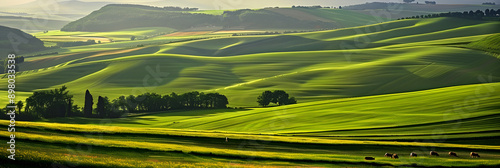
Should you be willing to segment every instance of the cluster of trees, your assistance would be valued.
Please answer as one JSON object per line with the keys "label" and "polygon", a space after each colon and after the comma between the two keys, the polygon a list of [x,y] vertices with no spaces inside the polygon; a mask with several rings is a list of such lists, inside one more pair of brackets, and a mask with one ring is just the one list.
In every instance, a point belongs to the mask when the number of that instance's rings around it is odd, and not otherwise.
{"label": "cluster of trees", "polygon": [[276,90],[274,91],[264,91],[259,97],[258,95],[257,101],[261,106],[265,107],[269,105],[271,103],[277,104],[278,106],[292,104],[296,104],[297,102],[295,98],[293,97],[289,97],[289,94],[282,90]]}
{"label": "cluster of trees", "polygon": [[[45,91],[35,91],[32,96],[28,97],[26,100],[26,105],[24,111],[24,115],[30,118],[45,118],[64,117],[77,116],[79,111],[79,107],[77,105],[73,105],[73,96],[68,93],[66,85],[61,87],[61,88],[53,90]],[[17,106],[19,107],[18,111],[21,112],[22,107]],[[21,102],[17,103],[20,104],[24,104]]]}
{"label": "cluster of trees", "polygon": [[170,6],[166,6],[162,8],[165,10],[172,11],[197,11],[200,9],[198,8],[193,8],[185,7],[185,8]]}
{"label": "cluster of trees", "polygon": [[126,96],[121,96],[111,101],[108,97],[103,97],[99,96],[97,102],[97,108],[92,111],[93,98],[89,91],[87,90],[85,98],[84,115],[87,117],[92,117],[94,112],[98,117],[109,118],[121,117],[124,113],[148,112],[165,111],[170,110],[193,109],[220,108],[227,108],[228,100],[226,96],[218,93],[206,93],[195,91],[182,94],[171,93],[170,95],[162,95],[155,93],[147,93],[136,96],[132,95]]}
{"label": "cluster of trees", "polygon": [[[61,88],[43,91],[35,91],[32,96],[28,97],[25,105],[21,100],[15,104],[9,104],[6,106],[16,106],[18,114],[16,118],[20,120],[33,120],[43,118],[68,117],[85,117],[114,118],[123,117],[125,113],[152,112],[174,110],[203,109],[214,108],[227,108],[228,100],[226,96],[218,93],[206,93],[194,91],[181,94],[172,93],[168,95],[162,95],[154,93],[147,93],[136,96],[132,95],[126,96],[121,96],[111,101],[108,97],[98,96],[96,106],[94,109],[94,100],[92,94],[87,90],[85,96],[85,103],[83,109],[74,104],[73,97],[68,91],[66,86],[62,86]],[[0,113],[6,113],[8,108],[0,109]],[[24,112],[22,110],[24,106]],[[6,116],[0,116],[1,118]]]}
{"label": "cluster of trees", "polygon": [[90,39],[86,41],[82,41],[66,42],[57,42],[57,46],[62,47],[67,47],[78,46],[89,45],[100,43],[102,42],[99,41],[96,43],[96,41],[94,40]]}
{"label": "cluster of trees", "polygon": [[[43,118],[68,117],[84,117],[115,118],[122,117],[127,113],[150,112],[173,110],[204,109],[226,108],[229,103],[226,96],[218,93],[206,93],[195,91],[179,94],[173,93],[166,95],[162,95],[155,93],[147,93],[136,96],[132,95],[126,96],[121,96],[111,101],[108,97],[98,96],[96,107],[94,109],[94,100],[92,95],[88,89],[85,94],[85,103],[83,109],[74,104],[73,95],[69,94],[66,86],[61,87],[53,90],[39,91],[35,91],[32,96],[28,97],[25,105],[21,100],[15,104],[9,104],[6,106],[16,106],[18,114],[16,118],[20,120],[33,120]],[[271,102],[279,106],[298,103],[295,98],[289,96],[289,94],[282,90],[277,90],[273,91],[265,91],[258,98],[259,105],[267,107]],[[0,109],[0,113],[6,113],[8,108]]]}
{"label": "cluster of trees", "polygon": [[318,9],[323,7],[319,5],[309,6],[297,6],[293,5],[292,8],[309,8]]}
{"label": "cluster of trees", "polygon": [[397,19],[399,20],[406,19],[423,18],[427,18],[446,17],[456,17],[465,18],[482,19],[485,17],[490,17],[488,18],[495,17],[499,17],[500,15],[500,9],[497,10],[493,9],[486,9],[484,12],[480,10],[473,11],[455,12],[442,13],[436,14],[420,15],[409,17]]}
{"label": "cluster of trees", "polygon": [[[293,5],[292,8],[302,8],[313,9],[328,8],[335,8],[337,7],[332,7],[326,6],[328,7],[323,7],[319,5],[309,6],[297,6]],[[342,6],[339,6],[339,9],[342,9]]]}
{"label": "cluster of trees", "polygon": [[434,1],[425,1],[425,4],[431,4],[435,5],[437,3]]}

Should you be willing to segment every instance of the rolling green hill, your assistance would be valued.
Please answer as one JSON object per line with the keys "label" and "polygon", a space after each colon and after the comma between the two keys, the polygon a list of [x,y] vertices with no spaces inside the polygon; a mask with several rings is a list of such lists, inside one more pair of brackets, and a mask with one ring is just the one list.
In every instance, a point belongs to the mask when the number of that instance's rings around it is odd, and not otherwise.
{"label": "rolling green hill", "polygon": [[467,45],[467,46],[471,48],[483,50],[496,53],[500,53],[500,34],[496,34],[489,36],[482,39],[478,41],[473,42]]}
{"label": "rolling green hill", "polygon": [[0,26],[0,59],[6,59],[7,55],[11,53],[22,54],[39,51],[45,49],[44,44],[41,40],[37,38],[18,29],[10,28],[11,27]]}
{"label": "rolling green hill", "polygon": [[[479,76],[491,76],[492,83],[499,81],[500,74],[498,58],[482,51],[457,47],[457,43],[464,44],[481,39],[498,31],[499,22],[479,21],[454,18],[435,18],[431,19],[415,19],[396,21],[359,27],[325,31],[282,35],[227,37],[121,49],[108,48],[106,44],[88,46],[71,48],[71,52],[53,57],[49,56],[28,58],[24,66],[37,69],[21,69],[26,71],[19,75],[20,94],[65,85],[75,94],[76,104],[83,104],[83,92],[76,91],[89,89],[94,92],[114,98],[119,96],[149,92],[167,93],[174,92],[186,92],[196,90],[210,92],[216,91],[227,95],[231,106],[256,106],[255,98],[264,90],[284,89],[288,91],[301,102],[307,102],[335,98],[365,96],[423,90],[444,87],[480,83]],[[157,80],[149,79],[154,71],[161,75]],[[73,72],[80,72],[77,76]]]}
{"label": "rolling green hill", "polygon": [[218,27],[228,29],[287,29],[291,30],[304,29],[325,29],[340,28],[352,26],[359,26],[373,23],[373,20],[385,20],[371,16],[355,12],[329,9],[293,9],[289,8],[279,9],[274,8],[253,10],[249,9],[221,11],[221,13],[214,11],[170,11],[163,8],[152,7],[137,5],[123,5],[113,4],[105,6],[99,10],[93,12],[89,15],[76,21],[70,23],[62,28],[63,31],[112,31],[121,29],[143,27],[167,27],[180,30],[196,28],[209,28]]}
{"label": "rolling green hill", "polygon": [[[284,35],[251,36],[216,38],[121,49],[107,48],[108,44],[75,47],[68,52],[57,56],[29,57],[20,70],[26,71],[18,75],[20,97],[35,90],[52,88],[66,84],[75,95],[76,103],[82,105],[84,94],[76,91],[89,89],[94,92],[114,98],[122,95],[139,94],[145,92],[157,92],[163,94],[173,92],[186,92],[196,90],[208,92],[216,91],[227,95],[231,106],[256,106],[255,98],[264,90],[284,89],[288,91],[301,102],[307,102],[334,98],[376,95],[414,91],[461,85],[480,83],[479,76],[490,76],[493,83],[500,79],[498,58],[482,51],[457,47],[457,43],[464,44],[481,39],[493,33],[498,33],[499,22],[478,21],[454,18],[434,18],[432,19],[412,19],[344,29]],[[154,75],[151,71],[161,74],[160,80],[143,80]],[[153,39],[133,42],[137,44],[144,43]],[[118,45],[121,43],[111,43],[108,45]],[[375,32],[366,31],[379,29]]]}
{"label": "rolling green hill", "polygon": [[[145,127],[216,131],[243,132],[255,134],[262,133],[271,134],[333,137],[347,139],[400,140],[431,139],[446,135],[451,140],[455,138],[475,138],[485,136],[500,136],[500,131],[496,128],[500,125],[496,120],[500,119],[500,114],[498,110],[500,97],[500,83],[485,83],[480,84],[466,85],[412,92],[352,98],[344,98],[310,102],[284,106],[267,108],[253,108],[241,110],[204,110],[185,112],[175,112],[154,114],[111,120],[109,125],[128,127]],[[46,122],[98,125],[103,120],[77,118],[73,119],[62,118],[49,120]],[[436,134],[429,133],[429,129],[439,129],[440,133]],[[490,144],[500,145],[498,142],[490,142]]]}

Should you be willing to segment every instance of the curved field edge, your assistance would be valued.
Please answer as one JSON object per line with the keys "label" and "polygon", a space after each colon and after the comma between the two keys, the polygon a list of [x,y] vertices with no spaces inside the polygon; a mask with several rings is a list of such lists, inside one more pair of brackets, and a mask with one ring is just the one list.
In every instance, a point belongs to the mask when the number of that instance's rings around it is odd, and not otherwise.
{"label": "curved field edge", "polygon": [[[441,143],[411,142],[384,141],[354,140],[330,139],[325,139],[305,137],[299,137],[276,134],[272,134],[268,135],[264,134],[255,134],[232,132],[208,131],[192,131],[168,129],[150,128],[137,128],[108,126],[97,126],[73,124],[43,123],[17,121],[16,128],[27,128],[45,130],[55,130],[59,132],[64,132],[88,134],[109,134],[111,135],[120,134],[154,135],[165,136],[196,137],[205,138],[217,138],[230,137],[230,139],[247,140],[254,140],[278,142],[295,143],[299,144],[303,143],[326,144],[331,144],[340,145],[344,144],[365,145],[405,146],[424,147],[432,147],[455,148],[472,149],[495,150],[500,150],[500,146],[488,145],[457,144]],[[36,138],[47,139],[43,141],[56,141],[65,137],[56,138],[52,139],[48,136],[38,135],[34,135],[27,133],[18,132],[16,137],[23,139],[38,140]],[[0,120],[0,125],[7,127],[10,121]],[[9,135],[5,130],[0,135],[6,137]]]}
{"label": "curved field edge", "polygon": [[[16,139],[20,139],[34,141],[38,141],[50,143],[71,144],[77,144],[94,146],[120,148],[135,149],[143,149],[156,151],[173,152],[177,152],[181,151],[185,153],[193,153],[203,155],[209,155],[232,158],[250,158],[268,160],[319,162],[346,163],[352,163],[356,164],[363,163],[368,163],[382,165],[391,165],[398,166],[418,163],[419,166],[441,166],[445,165],[450,166],[478,166],[482,165],[489,166],[500,165],[500,161],[498,160],[485,159],[467,160],[451,158],[421,157],[413,160],[415,161],[404,160],[380,159],[373,162],[361,160],[362,156],[356,155],[334,154],[315,154],[303,153],[275,152],[253,151],[249,153],[241,150],[213,148],[191,145],[183,145],[159,143],[142,142],[122,140],[115,140],[95,138],[79,137],[80,138],[59,136],[22,133],[17,132],[16,135]],[[0,136],[5,137],[9,136],[10,133],[3,131]]]}

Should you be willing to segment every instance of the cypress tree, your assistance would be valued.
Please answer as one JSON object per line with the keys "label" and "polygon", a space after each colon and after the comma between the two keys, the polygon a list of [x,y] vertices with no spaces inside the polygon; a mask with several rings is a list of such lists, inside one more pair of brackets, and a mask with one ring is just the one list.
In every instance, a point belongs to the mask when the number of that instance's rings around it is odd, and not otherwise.
{"label": "cypress tree", "polygon": [[84,113],[85,117],[90,117],[92,116],[93,102],[93,98],[89,91],[90,90],[87,90],[85,96]]}

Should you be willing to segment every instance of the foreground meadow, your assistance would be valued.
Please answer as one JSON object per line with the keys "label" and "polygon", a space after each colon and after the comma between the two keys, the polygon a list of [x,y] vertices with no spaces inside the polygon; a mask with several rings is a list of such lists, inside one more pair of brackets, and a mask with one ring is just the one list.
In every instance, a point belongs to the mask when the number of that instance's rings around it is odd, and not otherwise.
{"label": "foreground meadow", "polygon": [[[97,119],[75,118],[55,119],[36,122],[16,122],[19,160],[32,164],[76,163],[80,167],[94,166],[101,167],[255,167],[268,167],[313,166],[322,167],[419,166],[430,167],[434,166],[457,167],[495,167],[500,165],[500,144],[494,140],[500,137],[498,119],[499,115],[498,103],[494,101],[500,98],[497,90],[490,92],[490,88],[499,88],[497,83],[451,87],[433,90],[386,95],[313,102],[277,107],[233,110],[229,109],[168,112],[163,112],[116,119]],[[477,96],[477,104],[456,104],[464,99],[464,97]],[[396,104],[407,108],[389,112],[387,103]],[[400,159],[384,158],[384,152],[396,153],[400,154]],[[472,151],[480,153],[481,158],[471,158],[467,155]],[[428,156],[431,150],[439,152],[441,156]],[[459,157],[447,156],[448,151],[455,151]],[[319,121],[313,119],[329,116],[329,120]],[[431,102],[442,102],[431,106],[420,106]],[[376,157],[374,161],[363,160],[367,156]],[[414,158],[409,156],[410,151],[417,153],[418,157]],[[9,133],[2,131],[0,136],[6,139]],[[9,121],[0,121],[0,125],[7,126]],[[412,115],[419,116],[416,121]]]}

